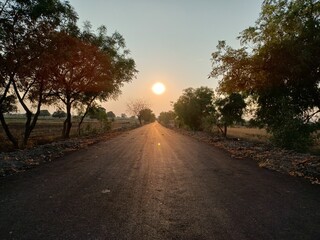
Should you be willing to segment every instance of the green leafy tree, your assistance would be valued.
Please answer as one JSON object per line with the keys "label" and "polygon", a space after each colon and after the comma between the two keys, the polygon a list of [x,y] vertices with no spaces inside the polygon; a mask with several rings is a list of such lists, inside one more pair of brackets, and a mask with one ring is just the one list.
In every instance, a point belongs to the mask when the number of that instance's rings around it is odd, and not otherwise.
{"label": "green leafy tree", "polygon": [[110,111],[105,114],[107,114],[107,118],[112,120],[113,122],[116,116],[112,111]]}
{"label": "green leafy tree", "polygon": [[244,100],[243,96],[237,93],[233,93],[228,96],[223,98],[218,98],[215,102],[216,107],[217,105],[217,121],[216,123],[219,128],[225,137],[227,136],[227,127],[235,123],[239,123],[239,122],[243,121],[242,116],[243,115],[246,104]]}
{"label": "green leafy tree", "polygon": [[180,121],[189,127],[194,130],[198,130],[202,129],[202,119],[207,116],[213,114],[215,111],[213,103],[214,95],[213,90],[207,87],[201,87],[196,89],[192,88],[185,89],[182,94],[179,98],[174,104],[174,110]]}
{"label": "green leafy tree", "polygon": [[103,121],[107,120],[107,116],[106,109],[100,106],[92,106],[89,110],[88,115],[91,117],[89,118],[100,120],[98,121]]}
{"label": "green leafy tree", "polygon": [[[283,0],[267,0],[263,2],[260,16],[255,26],[247,28],[241,33],[240,40],[245,47],[237,50],[228,46],[223,42],[219,43],[217,51],[212,54],[213,69],[211,73],[212,77],[222,76],[220,83],[220,91],[230,93],[235,91],[245,93],[252,96],[258,105],[256,115],[257,119],[263,123],[272,134],[275,142],[279,145],[300,150],[306,149],[310,143],[311,133],[317,129],[314,118],[320,114],[320,74],[319,70],[320,60],[320,21],[319,17],[320,11],[319,1],[311,0],[299,0],[295,1]],[[248,51],[246,46],[250,46],[252,50]]]}
{"label": "green leafy tree", "polygon": [[50,112],[47,110],[40,110],[39,116],[51,116]]}
{"label": "green leafy tree", "polygon": [[158,118],[159,122],[166,126],[169,125],[170,121],[174,121],[176,117],[176,116],[175,112],[171,111],[167,111],[169,112],[161,112]]}
{"label": "green leafy tree", "polygon": [[156,118],[155,115],[151,109],[147,108],[146,109],[142,109],[139,113],[139,115],[142,121],[144,121],[146,123],[154,122]]}
{"label": "green leafy tree", "polygon": [[52,115],[52,117],[59,118],[60,119],[61,118],[65,118],[67,116],[66,112],[65,112],[61,110],[57,110],[59,111],[55,111]]}

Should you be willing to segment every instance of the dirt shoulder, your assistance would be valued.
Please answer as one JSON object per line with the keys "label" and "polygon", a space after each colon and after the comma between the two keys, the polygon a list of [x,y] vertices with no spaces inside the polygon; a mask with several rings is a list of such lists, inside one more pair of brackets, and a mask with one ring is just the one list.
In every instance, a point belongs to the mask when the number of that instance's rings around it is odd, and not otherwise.
{"label": "dirt shoulder", "polygon": [[320,157],[315,155],[299,153],[293,151],[277,148],[270,144],[255,142],[251,142],[233,138],[226,139],[209,133],[197,131],[189,131],[181,129],[173,128],[171,129],[182,134],[190,136],[197,139],[202,142],[204,142],[224,150],[228,152],[233,158],[241,159],[246,158],[252,159],[257,162],[259,166],[293,176],[306,178],[313,184],[320,184]]}
{"label": "dirt shoulder", "polygon": [[41,164],[51,162],[67,154],[68,153],[76,150],[85,148],[93,144],[113,138],[127,131],[132,130],[129,128],[125,129],[120,129],[112,131],[96,136],[72,138],[65,140],[56,141],[48,144],[40,145],[30,149],[20,150],[15,151],[11,152],[0,152],[0,178],[17,173],[22,172],[35,167]]}

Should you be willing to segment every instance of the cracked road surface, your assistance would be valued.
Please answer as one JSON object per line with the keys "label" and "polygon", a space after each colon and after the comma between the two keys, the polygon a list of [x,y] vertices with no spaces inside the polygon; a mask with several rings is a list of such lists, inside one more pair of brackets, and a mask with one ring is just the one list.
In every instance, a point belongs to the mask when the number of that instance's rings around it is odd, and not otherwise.
{"label": "cracked road surface", "polygon": [[125,133],[115,138],[72,153],[52,163],[44,165],[23,173],[0,179],[0,239],[179,239],[260,239],[320,239],[320,187],[312,185],[304,180],[284,175],[260,168],[251,160],[238,160],[230,158],[225,152],[186,136],[181,135],[154,123]]}

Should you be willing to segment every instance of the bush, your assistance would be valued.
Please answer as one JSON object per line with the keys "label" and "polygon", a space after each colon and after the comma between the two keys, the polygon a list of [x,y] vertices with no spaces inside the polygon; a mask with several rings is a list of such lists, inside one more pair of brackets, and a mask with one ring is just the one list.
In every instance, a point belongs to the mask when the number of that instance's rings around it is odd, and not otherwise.
{"label": "bush", "polygon": [[300,152],[304,152],[308,150],[308,149],[313,143],[311,135],[313,131],[313,126],[308,124],[304,124],[301,120],[297,119],[292,119],[291,121],[287,121],[285,124],[271,127],[273,128],[268,131],[272,132],[272,136],[271,141],[276,145],[283,148],[295,150]]}

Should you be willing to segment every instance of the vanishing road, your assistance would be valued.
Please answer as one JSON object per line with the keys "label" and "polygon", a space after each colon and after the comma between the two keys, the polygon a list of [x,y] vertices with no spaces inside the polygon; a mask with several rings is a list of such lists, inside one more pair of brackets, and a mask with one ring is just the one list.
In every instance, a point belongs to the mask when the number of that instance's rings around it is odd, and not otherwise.
{"label": "vanishing road", "polygon": [[280,239],[297,239],[320,240],[320,188],[301,179],[287,176],[257,167],[253,161],[232,159],[224,152],[186,136],[180,135],[155,123],[131,131],[109,140],[72,153],[54,162],[14,176],[0,179],[0,239],[138,239],[224,239],[228,240],[257,239],[261,240]]}

